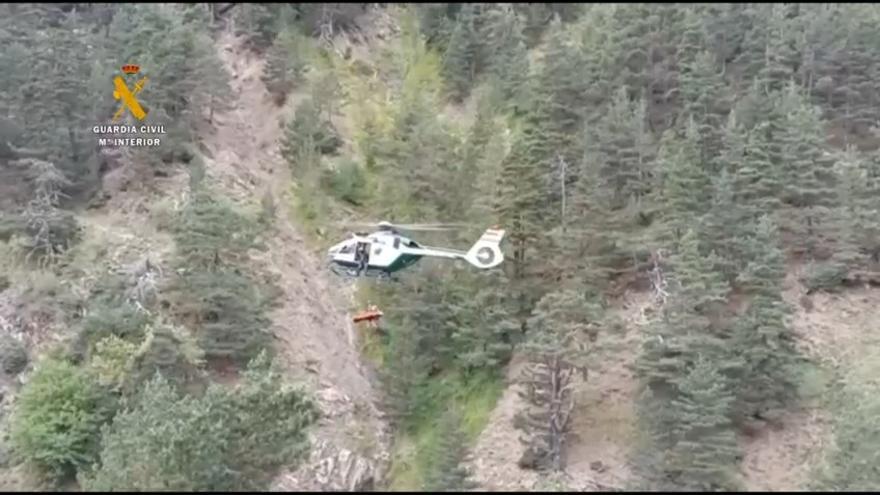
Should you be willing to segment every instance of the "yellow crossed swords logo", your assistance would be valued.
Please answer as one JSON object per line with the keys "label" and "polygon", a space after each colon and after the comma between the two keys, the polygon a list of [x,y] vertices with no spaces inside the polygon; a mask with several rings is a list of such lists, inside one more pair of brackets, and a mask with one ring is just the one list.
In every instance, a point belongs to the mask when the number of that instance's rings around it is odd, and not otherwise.
{"label": "yellow crossed swords logo", "polygon": [[139,120],[143,120],[147,115],[135,97],[142,89],[147,80],[146,76],[136,83],[133,91],[129,90],[121,76],[114,77],[114,85],[115,89],[113,95],[116,100],[121,100],[122,104],[112,119],[114,122],[118,120],[127,107],[130,110],[133,116]]}

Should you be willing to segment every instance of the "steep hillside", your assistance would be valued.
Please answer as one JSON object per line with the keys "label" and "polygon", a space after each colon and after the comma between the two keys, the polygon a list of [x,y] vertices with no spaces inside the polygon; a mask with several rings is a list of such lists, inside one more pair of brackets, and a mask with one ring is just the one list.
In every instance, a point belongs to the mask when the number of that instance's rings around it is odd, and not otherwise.
{"label": "steep hillside", "polygon": [[326,489],[353,489],[370,485],[382,470],[382,453],[387,449],[385,428],[376,409],[377,395],[370,370],[363,366],[357,352],[357,335],[345,311],[351,297],[350,288],[332,280],[313,251],[309,249],[289,217],[291,200],[289,169],[282,163],[278,149],[282,122],[291,116],[289,110],[297,101],[293,97],[283,109],[275,106],[260,79],[264,62],[244,47],[243,41],[227,31],[218,41],[218,51],[231,76],[235,98],[231,110],[215,115],[216,128],[205,137],[207,174],[226,186],[228,192],[243,201],[253,201],[268,191],[281,206],[278,210],[278,228],[263,256],[255,258],[277,278],[284,293],[283,302],[273,315],[273,331],[289,371],[296,379],[308,381],[316,391],[328,417],[315,434],[317,447],[313,452],[311,461],[301,473],[290,475],[279,485],[279,489],[317,489],[327,482]]}
{"label": "steep hillside", "polygon": [[[0,5],[0,109],[0,427],[0,489],[357,491],[572,490],[731,491],[860,490],[877,486],[880,345],[876,332],[880,295],[880,151],[876,148],[880,25],[880,9],[867,4],[322,4],[124,4]],[[460,228],[414,230],[407,235],[426,245],[466,247],[492,224],[506,229],[503,265],[483,272],[463,262],[426,257],[388,280],[343,280],[327,268],[323,250],[361,222],[454,223]],[[96,147],[91,127],[114,114],[107,84],[120,69],[119,56],[141,65],[150,82],[143,96],[150,122],[169,127],[159,150]],[[349,314],[370,302],[385,312],[378,328],[356,328]]]}
{"label": "steep hillside", "polygon": [[[277,490],[355,490],[369,488],[383,476],[387,454],[387,428],[376,407],[377,394],[372,371],[362,364],[357,352],[358,338],[345,311],[352,295],[350,287],[331,281],[319,258],[307,247],[290,217],[289,168],[280,161],[278,150],[281,120],[289,117],[291,105],[281,108],[273,104],[260,79],[264,61],[243,46],[243,41],[227,30],[218,39],[216,49],[231,77],[233,96],[226,109],[199,123],[206,180],[240,205],[255,205],[269,192],[278,206],[275,229],[264,250],[251,254],[255,268],[273,276],[281,292],[280,302],[271,314],[274,346],[291,382],[305,384],[318,401],[322,416],[311,433],[311,457],[298,471],[279,474],[274,486]],[[169,220],[185,206],[190,197],[187,170],[178,163],[159,177],[144,176],[149,170],[123,153],[103,179],[103,197],[101,206],[83,211],[79,217],[84,238],[70,254],[69,265],[77,268],[77,278],[70,281],[76,294],[86,298],[95,281],[109,273],[145,274],[145,263],[157,270],[155,284],[164,280],[175,246],[166,228]],[[27,343],[33,361],[39,361],[42,353],[54,342],[64,342],[63,315],[30,314],[28,307],[41,308],[40,298],[50,293],[22,293],[16,288],[33,286],[29,281],[42,276],[48,292],[60,281],[50,272],[31,272],[11,262],[6,272],[13,287],[0,293],[0,325]],[[0,476],[8,489],[39,483],[18,467]],[[7,384],[3,395],[6,409],[13,407],[14,390],[28,380],[25,373],[19,383]],[[232,368],[216,378],[231,384],[238,381]]]}

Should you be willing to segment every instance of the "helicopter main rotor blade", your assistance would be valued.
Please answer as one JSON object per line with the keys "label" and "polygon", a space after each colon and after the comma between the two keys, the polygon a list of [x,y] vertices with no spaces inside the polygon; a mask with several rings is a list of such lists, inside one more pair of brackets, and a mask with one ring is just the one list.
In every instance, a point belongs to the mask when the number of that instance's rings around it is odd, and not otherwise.
{"label": "helicopter main rotor blade", "polygon": [[401,224],[396,224],[388,222],[345,222],[341,224],[349,227],[370,228],[391,228],[400,230],[417,231],[444,231],[460,229],[469,225],[465,224],[435,223]]}

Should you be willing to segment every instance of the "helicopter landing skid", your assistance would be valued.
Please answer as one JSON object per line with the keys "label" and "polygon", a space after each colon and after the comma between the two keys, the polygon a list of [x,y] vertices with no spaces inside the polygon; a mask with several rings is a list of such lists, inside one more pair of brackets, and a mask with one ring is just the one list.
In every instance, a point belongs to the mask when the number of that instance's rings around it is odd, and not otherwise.
{"label": "helicopter landing skid", "polygon": [[343,268],[335,265],[331,265],[330,268],[335,274],[343,278],[352,280],[360,278],[371,278],[380,281],[389,281],[396,282],[399,280],[389,273],[383,270],[368,270],[361,272],[354,268]]}

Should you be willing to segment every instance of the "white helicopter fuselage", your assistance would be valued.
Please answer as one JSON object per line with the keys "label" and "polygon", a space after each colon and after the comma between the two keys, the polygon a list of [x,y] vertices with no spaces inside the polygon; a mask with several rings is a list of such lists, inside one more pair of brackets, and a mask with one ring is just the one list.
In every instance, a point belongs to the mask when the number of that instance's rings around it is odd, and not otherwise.
{"label": "white helicopter fuselage", "polygon": [[357,254],[358,246],[364,244],[368,253],[366,269],[390,274],[410,266],[426,256],[450,259],[462,259],[481,269],[491,268],[503,262],[503,255],[499,248],[499,244],[504,235],[504,230],[488,229],[469,251],[465,251],[423,246],[395,231],[384,230],[368,234],[355,234],[350,238],[331,247],[327,252],[331,263],[347,269],[356,269],[360,266]]}

